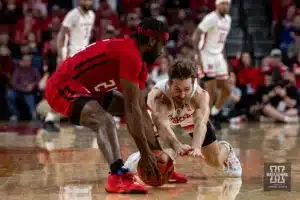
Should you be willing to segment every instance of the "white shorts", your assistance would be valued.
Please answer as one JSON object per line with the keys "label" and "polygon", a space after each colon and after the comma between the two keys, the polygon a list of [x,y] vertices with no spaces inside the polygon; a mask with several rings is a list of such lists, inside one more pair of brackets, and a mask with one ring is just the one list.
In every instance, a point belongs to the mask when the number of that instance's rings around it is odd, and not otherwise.
{"label": "white shorts", "polygon": [[207,52],[201,51],[202,69],[204,76],[211,78],[214,78],[220,80],[224,80],[228,79],[229,75],[228,74],[228,66],[223,54],[212,54]]}

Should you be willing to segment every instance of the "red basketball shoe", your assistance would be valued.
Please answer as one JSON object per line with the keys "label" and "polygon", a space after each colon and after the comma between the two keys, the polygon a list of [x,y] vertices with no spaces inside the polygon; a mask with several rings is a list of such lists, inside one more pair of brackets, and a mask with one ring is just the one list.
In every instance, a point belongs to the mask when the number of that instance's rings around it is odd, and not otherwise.
{"label": "red basketball shoe", "polygon": [[178,173],[179,172],[174,171],[171,176],[170,180],[168,181],[171,183],[187,183],[188,179],[187,181],[187,177],[182,174]]}
{"label": "red basketball shoe", "polygon": [[143,185],[139,183],[137,183],[132,173],[128,172],[123,172],[125,173],[117,174],[113,174],[111,173],[109,174],[105,189],[108,193],[113,193],[132,194],[144,194],[148,193],[148,189]]}

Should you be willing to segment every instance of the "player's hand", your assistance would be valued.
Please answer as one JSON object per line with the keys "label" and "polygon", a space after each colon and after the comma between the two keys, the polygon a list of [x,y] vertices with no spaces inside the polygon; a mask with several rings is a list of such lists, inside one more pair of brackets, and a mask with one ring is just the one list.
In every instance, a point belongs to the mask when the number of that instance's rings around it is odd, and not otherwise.
{"label": "player's hand", "polygon": [[188,155],[193,149],[191,146],[186,144],[181,144],[181,143],[177,145],[176,144],[174,151],[175,149],[176,155],[185,156],[183,155]]}
{"label": "player's hand", "polygon": [[189,155],[195,157],[199,157],[203,159],[205,159],[205,158],[201,151],[201,148],[197,147],[195,148],[190,152],[189,151]]}
{"label": "player's hand", "polygon": [[147,155],[141,155],[141,158],[139,164],[140,162],[139,167],[140,167],[144,169],[146,169],[153,174],[155,174],[157,178],[157,180],[159,180],[161,176],[161,174],[157,166],[157,161],[159,161],[159,158],[156,156],[155,156],[152,152]]}

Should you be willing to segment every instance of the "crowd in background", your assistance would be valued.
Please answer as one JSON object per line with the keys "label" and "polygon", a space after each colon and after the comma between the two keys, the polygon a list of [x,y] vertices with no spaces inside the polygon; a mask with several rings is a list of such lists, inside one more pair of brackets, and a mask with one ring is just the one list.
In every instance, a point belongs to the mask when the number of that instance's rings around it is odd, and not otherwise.
{"label": "crowd in background", "polygon": [[[57,34],[64,16],[68,10],[74,6],[71,1],[24,0],[0,0],[0,120],[22,120],[39,119],[35,109],[39,101],[43,99],[43,92],[49,76],[55,71],[57,54],[56,43]],[[274,48],[267,57],[263,59],[260,66],[254,66],[252,59],[253,52],[244,52],[238,49],[236,58],[229,58],[228,61],[231,73],[230,80],[233,87],[232,95],[219,117],[225,121],[232,121],[244,119],[253,119],[289,122],[291,117],[298,116],[300,104],[300,11],[296,1],[282,0],[270,0],[273,20],[269,27],[274,36]],[[143,0],[98,0],[98,8],[94,10],[96,14],[96,20],[91,42],[114,37],[129,37],[141,18],[151,16],[168,24],[170,35],[170,39],[165,47],[163,55],[151,68],[150,72],[149,87],[158,81],[166,78],[169,65],[176,58],[183,58],[194,59],[194,52],[191,37],[193,32],[205,14],[215,9],[215,4],[213,0],[159,0],[155,1]]]}

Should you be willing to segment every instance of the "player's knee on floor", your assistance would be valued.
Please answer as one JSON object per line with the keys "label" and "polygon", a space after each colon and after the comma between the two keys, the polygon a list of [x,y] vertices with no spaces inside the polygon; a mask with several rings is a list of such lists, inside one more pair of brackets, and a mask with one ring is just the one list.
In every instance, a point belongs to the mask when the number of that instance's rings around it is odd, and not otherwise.
{"label": "player's knee on floor", "polygon": [[100,126],[113,126],[115,123],[112,116],[108,113],[101,107],[97,101],[90,98],[80,98],[75,101],[75,102],[72,114],[70,118],[71,118],[71,122],[75,125],[81,125],[89,128],[95,131],[99,130]]}
{"label": "player's knee on floor", "polygon": [[218,168],[222,168],[223,166],[223,164],[220,160],[218,155],[215,155],[215,157],[211,156],[210,156],[207,158],[206,159],[207,164],[208,164],[213,167]]}

